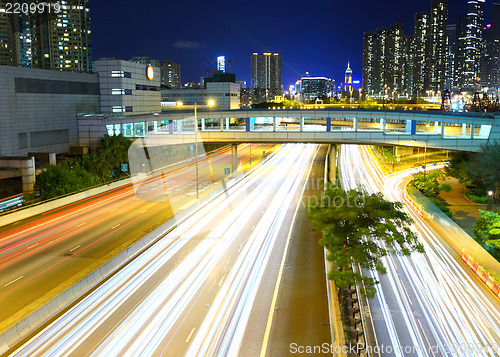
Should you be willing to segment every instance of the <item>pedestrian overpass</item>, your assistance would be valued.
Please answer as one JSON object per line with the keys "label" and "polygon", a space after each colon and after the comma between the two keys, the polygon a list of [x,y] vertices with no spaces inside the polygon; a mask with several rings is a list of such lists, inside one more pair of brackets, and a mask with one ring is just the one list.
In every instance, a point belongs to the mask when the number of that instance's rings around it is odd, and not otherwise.
{"label": "pedestrian overpass", "polygon": [[[80,145],[93,147],[104,134],[115,135],[122,134],[127,137],[134,138],[148,137],[148,145],[181,144],[191,144],[198,140],[208,143],[319,143],[392,145],[433,148],[452,150],[478,152],[485,144],[500,140],[500,113],[455,113],[435,111],[402,111],[347,109],[300,109],[266,110],[240,109],[236,110],[220,110],[198,111],[196,128],[194,112],[177,111],[140,115],[118,116],[79,116],[79,129]],[[198,136],[192,135],[198,130]]]}

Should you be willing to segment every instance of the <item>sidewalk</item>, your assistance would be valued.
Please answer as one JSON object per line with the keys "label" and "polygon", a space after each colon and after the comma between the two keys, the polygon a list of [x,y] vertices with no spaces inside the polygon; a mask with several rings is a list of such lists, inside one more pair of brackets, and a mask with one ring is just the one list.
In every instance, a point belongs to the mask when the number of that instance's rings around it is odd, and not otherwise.
{"label": "sidewalk", "polygon": [[[445,203],[451,211],[453,215],[453,220],[470,235],[473,237],[472,229],[478,217],[480,217],[479,210],[486,210],[487,206],[486,204],[479,204],[473,203],[464,196],[465,186],[459,183],[457,179],[453,178],[448,178],[441,183],[449,184],[453,190],[449,192],[442,191],[439,196]],[[500,203],[495,203],[493,206],[493,211],[500,211]]]}

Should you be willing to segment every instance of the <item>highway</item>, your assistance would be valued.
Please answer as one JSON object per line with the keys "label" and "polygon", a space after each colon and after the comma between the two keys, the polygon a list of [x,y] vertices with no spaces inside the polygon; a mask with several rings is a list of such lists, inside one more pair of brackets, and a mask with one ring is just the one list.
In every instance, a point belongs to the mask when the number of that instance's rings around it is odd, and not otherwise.
{"label": "highway", "polygon": [[[141,195],[136,195],[133,185],[130,184],[49,212],[0,228],[0,325],[0,332],[12,325],[47,301],[79,280],[164,222],[173,217],[173,211],[180,211],[196,200],[194,173],[194,161],[188,161],[144,178],[134,186],[138,191],[146,191],[152,187],[160,187],[162,199],[143,200]],[[231,150],[227,148],[211,156],[210,165],[206,156],[200,160],[200,193],[201,197],[224,182],[223,168],[231,165]],[[248,166],[250,145],[240,145],[239,158],[241,164]],[[261,156],[263,150],[271,151],[271,145],[253,145],[254,164],[257,156]],[[211,164],[213,174],[209,173]]]}
{"label": "highway", "polygon": [[[265,279],[277,280],[265,273],[267,264],[276,254],[273,249],[279,240],[288,235],[290,218],[300,197],[319,147],[315,145],[285,145],[273,156],[235,185],[187,218],[149,249],[15,351],[14,356],[70,355],[81,356],[183,356],[237,356],[245,337],[252,328],[248,323],[261,284]],[[269,306],[260,306],[264,312],[261,317],[264,322],[268,320]],[[260,352],[261,340],[257,347]]]}
{"label": "highway", "polygon": [[[368,336],[373,336],[370,344],[379,346],[379,353],[370,354],[375,356],[500,356],[500,302],[469,270],[461,261],[460,253],[453,250],[442,235],[431,222],[423,219],[410,208],[404,208],[414,221],[412,227],[424,245],[426,252],[422,254],[414,253],[408,257],[394,253],[382,258],[388,272],[385,276],[373,271],[363,271],[363,273],[380,281],[375,298],[368,300],[369,308],[364,314]],[[402,194],[403,180],[418,170],[409,170],[388,176],[383,174],[373,156],[365,146],[343,145],[340,154],[340,167],[342,186],[348,189],[362,185],[370,192],[382,192],[390,200],[403,202]]]}

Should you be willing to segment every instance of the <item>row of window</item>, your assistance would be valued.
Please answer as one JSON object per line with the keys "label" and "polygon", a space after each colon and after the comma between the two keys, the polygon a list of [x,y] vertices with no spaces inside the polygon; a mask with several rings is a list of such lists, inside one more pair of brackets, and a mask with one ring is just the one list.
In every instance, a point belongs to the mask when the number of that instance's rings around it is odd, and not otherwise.
{"label": "row of window", "polygon": [[161,91],[161,88],[156,86],[140,85],[136,85],[136,90],[153,91]]}
{"label": "row of window", "polygon": [[112,89],[111,92],[112,95],[132,95],[132,89]]}
{"label": "row of window", "polygon": [[131,72],[121,71],[111,71],[111,77],[129,78],[132,78]]}
{"label": "row of window", "polygon": [[118,113],[133,112],[133,107],[131,106],[113,106],[112,108],[112,112],[114,113]]}

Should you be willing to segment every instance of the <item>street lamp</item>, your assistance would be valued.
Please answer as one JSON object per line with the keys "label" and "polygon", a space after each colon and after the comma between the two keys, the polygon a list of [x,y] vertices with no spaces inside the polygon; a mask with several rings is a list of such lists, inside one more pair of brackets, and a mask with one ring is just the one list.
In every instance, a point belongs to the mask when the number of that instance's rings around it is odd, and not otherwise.
{"label": "street lamp", "polygon": [[494,191],[490,190],[487,193],[487,211],[492,211],[493,197],[493,192]]}
{"label": "street lamp", "polygon": [[[197,108],[197,104],[195,101],[194,106],[194,120],[195,128],[194,126],[195,136],[195,157],[196,177],[196,198],[199,199],[199,177],[198,156],[198,127]],[[215,105],[215,101],[214,100],[210,100],[206,103],[211,107]]]}

